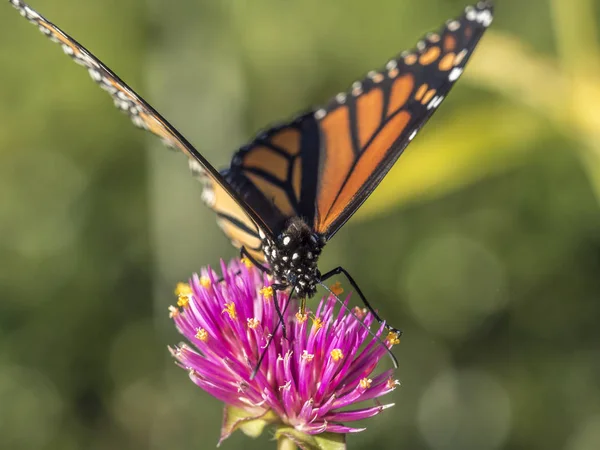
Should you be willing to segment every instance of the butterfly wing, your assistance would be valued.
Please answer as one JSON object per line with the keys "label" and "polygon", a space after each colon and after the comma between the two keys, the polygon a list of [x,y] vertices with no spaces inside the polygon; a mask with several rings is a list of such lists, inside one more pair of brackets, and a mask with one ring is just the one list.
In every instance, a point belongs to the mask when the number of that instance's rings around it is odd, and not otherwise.
{"label": "butterfly wing", "polygon": [[317,193],[319,158],[319,129],[312,112],[296,119],[291,123],[275,127],[256,137],[252,143],[238,151],[232,160],[231,167],[223,174],[237,192],[252,191],[247,200],[263,212],[268,210],[267,205],[271,206],[273,212],[270,217],[272,222],[277,224],[282,231],[291,217],[301,217],[311,229],[315,214],[315,200]]}
{"label": "butterfly wing", "polygon": [[244,245],[248,247],[253,255],[260,256],[260,233],[273,235],[272,226],[263,218],[258,211],[253,210],[214,167],[170,124],[157,112],[90,52],[76,41],[23,2],[19,0],[8,0],[27,19],[38,27],[43,34],[62,46],[63,51],[77,63],[85,67],[94,81],[110,94],[117,108],[128,114],[135,125],[160,137],[167,146],[178,149],[188,156],[192,170],[203,179],[205,184],[204,197],[217,213],[219,217],[219,223],[225,232],[238,247]]}
{"label": "butterfly wing", "polygon": [[203,183],[203,188],[202,197],[204,201],[217,215],[217,223],[236,248],[244,247],[254,260],[261,263],[265,262],[264,255],[262,249],[262,241],[261,230],[252,220],[243,208],[236,202],[232,196],[210,177],[207,177],[203,167],[197,163],[195,159],[190,159],[189,164],[193,174]]}
{"label": "butterfly wing", "polygon": [[457,19],[448,21],[439,33],[431,33],[418,43],[416,49],[390,61],[384,70],[370,73],[364,81],[354,83],[350,92],[338,94],[323,108],[302,116],[291,123],[274,128],[259,136],[248,146],[237,153],[228,174],[233,185],[249,182],[263,194],[252,198],[271,201],[280,212],[279,223],[293,216],[299,216],[318,233],[329,239],[356,211],[381,181],[419,130],[439,106],[460,75],[485,30],[492,22],[492,7],[490,2],[480,2],[475,6],[467,7],[463,15]]}
{"label": "butterfly wing", "polygon": [[336,96],[325,108],[318,110],[315,114],[321,133],[321,159],[314,229],[328,239],[351,217],[381,181],[419,130],[424,125],[444,99],[462,72],[486,28],[491,24],[493,11],[490,2],[480,2],[475,6],[468,6],[461,17],[448,21],[439,33],[431,33],[418,43],[416,49],[390,61],[384,71],[370,73],[364,81],[355,83],[349,93]]}

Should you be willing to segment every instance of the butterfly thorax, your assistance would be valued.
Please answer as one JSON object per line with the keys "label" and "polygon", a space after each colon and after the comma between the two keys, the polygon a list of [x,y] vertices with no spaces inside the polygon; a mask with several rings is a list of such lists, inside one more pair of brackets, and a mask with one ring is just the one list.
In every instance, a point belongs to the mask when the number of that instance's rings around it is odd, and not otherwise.
{"label": "butterfly thorax", "polygon": [[316,285],[320,279],[320,273],[317,267],[318,258],[325,243],[323,237],[315,233],[299,218],[294,217],[290,219],[284,231],[274,240],[267,238],[263,240],[263,249],[266,259],[269,264],[276,282],[294,287],[297,295],[301,298],[312,297],[316,291]]}

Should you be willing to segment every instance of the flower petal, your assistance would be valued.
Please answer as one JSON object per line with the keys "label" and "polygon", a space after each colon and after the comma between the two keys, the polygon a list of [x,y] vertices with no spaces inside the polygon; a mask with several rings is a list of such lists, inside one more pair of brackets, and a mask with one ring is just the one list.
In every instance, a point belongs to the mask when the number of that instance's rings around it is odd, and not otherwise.
{"label": "flower petal", "polygon": [[341,411],[337,412],[333,411],[326,415],[325,420],[339,422],[351,421],[355,421],[364,419],[372,417],[378,414],[384,410],[394,406],[394,403],[389,404],[356,410],[348,411]]}

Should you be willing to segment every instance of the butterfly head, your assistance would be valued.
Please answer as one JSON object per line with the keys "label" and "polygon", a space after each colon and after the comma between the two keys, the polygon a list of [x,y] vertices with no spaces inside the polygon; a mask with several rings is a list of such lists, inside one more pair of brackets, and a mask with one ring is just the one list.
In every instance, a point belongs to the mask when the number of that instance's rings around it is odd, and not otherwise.
{"label": "butterfly head", "polygon": [[266,239],[263,244],[263,251],[277,281],[295,287],[295,291],[300,298],[310,297],[315,294],[317,284],[320,279],[320,273],[317,267],[317,262],[325,242],[323,237],[314,233],[306,223],[299,218],[295,217],[290,220],[282,233],[274,240]]}

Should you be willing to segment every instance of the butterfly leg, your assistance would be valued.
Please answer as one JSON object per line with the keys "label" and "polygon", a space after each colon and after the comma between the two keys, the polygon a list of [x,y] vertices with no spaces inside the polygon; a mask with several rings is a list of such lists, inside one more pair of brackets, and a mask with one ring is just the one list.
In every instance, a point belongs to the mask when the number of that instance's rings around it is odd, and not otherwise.
{"label": "butterfly leg", "polygon": [[[288,287],[285,285],[275,283],[270,286],[273,288],[273,300],[275,308],[281,324],[284,338],[287,339],[287,330],[283,314],[279,306],[277,295],[277,292],[285,290]],[[287,309],[287,303],[286,306]],[[289,304],[289,299],[288,302]]]}
{"label": "butterfly leg", "polygon": [[279,316],[278,322],[276,323],[275,327],[270,335],[266,345],[263,349],[257,363],[252,372],[250,379],[253,380],[257,373],[265,357],[269,347],[271,344],[280,325],[285,327],[283,314],[286,312],[291,300],[294,290],[293,286],[291,291],[282,313],[279,312],[279,309],[277,309]]}
{"label": "butterfly leg", "polygon": [[244,246],[242,246],[240,250],[241,259],[242,258],[247,258],[249,261],[263,272],[271,275],[271,271],[263,265],[261,264],[253,257],[250,254]]}
{"label": "butterfly leg", "polygon": [[[356,282],[351,276],[344,268],[340,266],[328,272],[321,276],[321,281],[325,281],[330,278],[336,275],[343,274],[347,279],[353,288],[359,296],[364,305],[380,324],[383,320],[369,303]],[[399,337],[402,333],[402,331],[396,328],[386,325],[387,328],[391,331],[398,334]]]}

